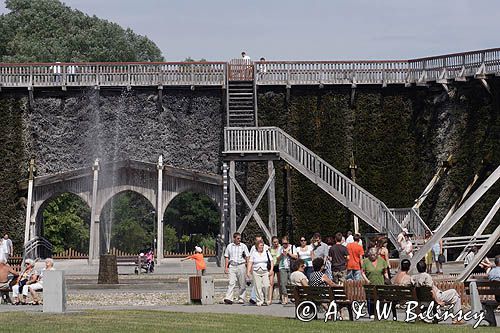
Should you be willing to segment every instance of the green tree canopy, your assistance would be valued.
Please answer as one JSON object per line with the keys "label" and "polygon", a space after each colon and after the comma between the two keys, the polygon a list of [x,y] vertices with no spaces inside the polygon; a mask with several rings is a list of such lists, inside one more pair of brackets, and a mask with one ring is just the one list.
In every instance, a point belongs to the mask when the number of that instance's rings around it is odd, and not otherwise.
{"label": "green tree canopy", "polygon": [[90,209],[80,198],[73,194],[67,193],[63,193],[50,201],[47,205],[43,212],[43,235],[53,244],[55,253],[60,253],[66,249],[71,248],[84,253],[88,252],[90,214]]}
{"label": "green tree canopy", "polygon": [[154,42],[144,36],[137,35],[129,28],[125,29],[114,23],[92,16],[87,15],[77,10],[72,9],[57,0],[5,0],[6,7],[10,12],[0,16],[0,61],[7,62],[53,62],[57,61],[66,62],[113,61],[164,61],[161,52]]}
{"label": "green tree canopy", "polygon": [[137,193],[128,191],[119,194],[111,199],[105,206],[103,210],[101,224],[109,225],[111,222],[111,246],[123,251],[134,254],[152,246],[154,238],[155,210],[145,198]]}

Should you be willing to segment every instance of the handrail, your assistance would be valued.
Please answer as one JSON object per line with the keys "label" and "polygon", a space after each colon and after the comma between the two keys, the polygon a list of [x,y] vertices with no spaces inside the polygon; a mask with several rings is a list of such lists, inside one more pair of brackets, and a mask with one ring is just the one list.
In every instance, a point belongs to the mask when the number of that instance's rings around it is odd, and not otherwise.
{"label": "handrail", "polygon": [[[229,62],[108,62],[70,63],[66,62],[46,63],[0,63],[0,87],[77,86],[152,86],[157,85],[174,86],[191,85],[224,86],[227,76],[236,80],[253,80],[253,66],[257,68],[255,80],[257,85],[327,84],[410,84],[432,82],[444,82],[448,80],[463,80],[468,77],[478,77],[500,73],[500,48],[487,49],[405,60],[351,60],[329,61],[272,61],[254,62],[242,59],[234,59]],[[226,70],[232,65],[233,70]]]}
{"label": "handrail", "polygon": [[410,233],[414,234],[416,239],[421,239],[425,238],[425,232],[427,231],[432,233],[430,229],[427,225],[422,219],[418,213],[414,208],[390,208],[391,212],[402,227],[406,227]]}
{"label": "handrail", "polygon": [[23,254],[23,258],[22,262],[24,263],[26,259],[35,259],[39,257],[51,257],[53,249],[53,245],[45,238],[40,236],[37,236],[27,242],[24,246]]}
{"label": "handrail", "polygon": [[396,235],[400,233],[402,229],[398,222],[384,203],[347,177],[284,131],[276,127],[226,127],[224,131],[224,153],[229,154],[256,153],[278,153],[282,158],[307,177],[373,227],[380,231],[387,231],[392,242],[396,245]]}

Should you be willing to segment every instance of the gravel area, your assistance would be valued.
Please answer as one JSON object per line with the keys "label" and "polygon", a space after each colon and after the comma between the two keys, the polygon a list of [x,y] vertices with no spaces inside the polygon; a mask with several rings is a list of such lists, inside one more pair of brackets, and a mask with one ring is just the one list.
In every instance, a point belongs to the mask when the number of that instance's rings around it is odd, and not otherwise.
{"label": "gravel area", "polygon": [[[70,306],[121,306],[130,305],[151,306],[174,305],[182,305],[188,303],[188,298],[187,291],[180,293],[154,293],[150,292],[136,293],[132,292],[106,293],[97,291],[94,293],[72,293],[67,296],[67,304]],[[218,293],[216,292],[214,300],[216,303],[223,299],[225,293]]]}

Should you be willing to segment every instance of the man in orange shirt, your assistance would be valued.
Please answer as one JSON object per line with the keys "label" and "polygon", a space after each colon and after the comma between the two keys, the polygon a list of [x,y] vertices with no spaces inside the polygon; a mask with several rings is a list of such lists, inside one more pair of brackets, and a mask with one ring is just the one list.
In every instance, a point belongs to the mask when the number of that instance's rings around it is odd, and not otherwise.
{"label": "man in orange shirt", "polygon": [[364,252],[363,247],[358,243],[360,239],[360,235],[355,233],[354,238],[354,242],[347,244],[347,250],[349,254],[349,259],[348,259],[346,268],[347,270],[347,280],[361,280],[361,263],[363,258]]}
{"label": "man in orange shirt", "polygon": [[206,265],[203,254],[202,253],[202,248],[196,245],[195,250],[195,254],[188,256],[180,261],[184,261],[190,259],[191,259],[195,260],[197,275],[201,272],[202,277],[205,273]]}

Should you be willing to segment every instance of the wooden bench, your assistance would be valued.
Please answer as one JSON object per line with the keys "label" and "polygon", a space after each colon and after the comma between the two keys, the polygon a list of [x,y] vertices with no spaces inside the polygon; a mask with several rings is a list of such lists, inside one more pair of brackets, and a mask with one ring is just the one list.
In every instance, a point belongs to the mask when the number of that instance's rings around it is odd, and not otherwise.
{"label": "wooden bench", "polygon": [[128,257],[123,256],[119,257],[117,255],[116,261],[117,259],[117,266],[131,266],[135,267],[135,271],[134,269],[135,274],[141,274],[141,266],[143,261],[142,260],[141,256],[137,255],[138,256],[126,256]]}
{"label": "wooden bench", "polygon": [[[477,288],[477,293],[482,296],[480,301],[485,313],[485,317],[484,320],[488,322],[490,326],[497,326],[495,314],[495,309],[499,306],[500,302],[500,281],[475,281]],[[471,303],[473,298],[471,294],[470,284],[468,284],[466,290],[467,295],[471,296]]]}
{"label": "wooden bench", "polygon": [[330,304],[333,300],[337,305],[339,310],[344,307],[347,308],[349,315],[349,319],[353,321],[353,315],[351,306],[352,302],[346,294],[344,287],[316,287],[310,286],[306,287],[302,286],[297,286],[287,285],[287,291],[289,298],[294,300],[295,308],[296,308],[304,301],[310,301],[316,304],[318,308],[324,304]]}
{"label": "wooden bench", "polygon": [[[433,300],[431,287],[417,287],[409,286],[387,285],[364,285],[363,287],[365,290],[366,298],[371,304],[375,304],[376,300],[382,303],[392,303],[392,312],[393,320],[397,320],[397,313],[396,304],[403,304],[410,301],[415,301],[422,305],[429,303]],[[415,310],[416,314],[419,314],[422,310],[419,305]],[[433,314],[437,311],[435,305],[433,308]],[[437,323],[437,320],[433,320],[434,323]],[[381,320],[377,316],[376,320]]]}

